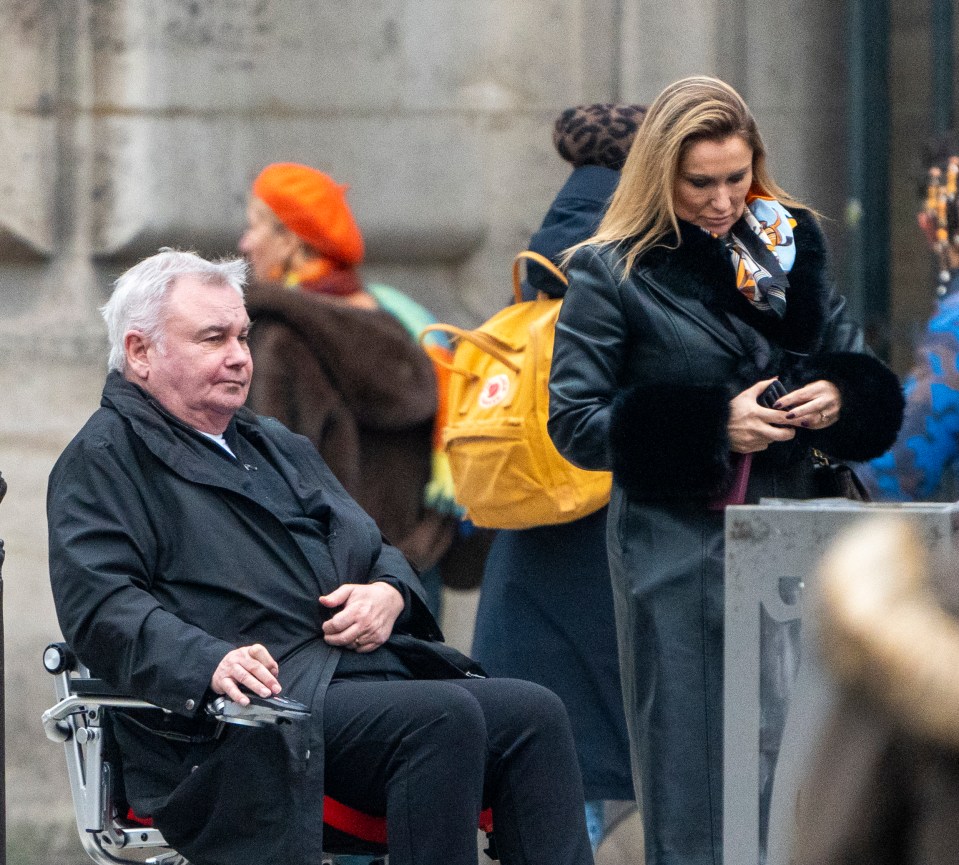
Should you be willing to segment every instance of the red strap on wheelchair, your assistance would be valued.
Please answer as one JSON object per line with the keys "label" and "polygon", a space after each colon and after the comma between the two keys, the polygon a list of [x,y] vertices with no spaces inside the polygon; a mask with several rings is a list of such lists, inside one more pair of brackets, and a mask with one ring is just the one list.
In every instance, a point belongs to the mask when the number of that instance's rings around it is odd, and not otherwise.
{"label": "red strap on wheelchair", "polygon": [[133,808],[129,808],[126,817],[127,821],[145,827],[153,827],[153,819],[149,817],[141,817],[134,813]]}
{"label": "red strap on wheelchair", "polygon": [[323,817],[325,823],[333,828],[363,840],[385,845],[387,841],[386,818],[373,816],[347,806],[325,795]]}
{"label": "red strap on wheelchair", "polygon": [[[387,844],[386,818],[373,816],[349,807],[325,795],[324,800],[324,822],[332,827],[362,840],[383,844]],[[482,811],[479,818],[479,829],[487,834],[493,830],[492,810],[488,808]],[[132,808],[128,808],[127,821],[146,827],[153,827],[153,818],[137,816]]]}

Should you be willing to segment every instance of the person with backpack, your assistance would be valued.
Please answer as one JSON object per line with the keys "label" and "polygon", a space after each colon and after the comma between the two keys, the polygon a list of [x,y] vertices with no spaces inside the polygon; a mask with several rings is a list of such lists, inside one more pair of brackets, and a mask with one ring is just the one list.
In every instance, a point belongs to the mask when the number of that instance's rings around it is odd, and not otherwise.
{"label": "person with backpack", "polygon": [[[769,496],[806,499],[817,494],[815,449],[842,461],[877,457],[893,443],[901,420],[903,399],[896,375],[867,351],[861,329],[849,318],[827,272],[825,242],[814,214],[778,186],[767,165],[765,147],[750,109],[735,89],[713,77],[693,76],[668,85],[650,107],[622,170],[619,183],[596,233],[568,253],[568,289],[557,323],[550,381],[549,433],[560,452],[581,468],[613,471],[608,524],[608,549],[634,779],[643,809],[647,865],[715,865],[722,861],[724,506]],[[759,401],[777,379],[784,389],[766,408]]]}
{"label": "person with backpack", "polygon": [[[605,542],[606,506],[573,522],[496,533],[484,571],[472,652],[491,674],[520,678],[543,684],[559,695],[570,714],[587,800],[587,827],[595,850],[604,835],[604,802],[634,799],[613,622],[613,609]],[[568,108],[556,119],[553,138],[557,151],[574,168],[528,245],[530,249],[557,263],[567,247],[593,234],[619,178],[619,172],[644,112],[642,105],[593,104]],[[542,266],[528,262],[524,299],[531,300],[541,291],[551,297],[563,297],[567,286]]]}

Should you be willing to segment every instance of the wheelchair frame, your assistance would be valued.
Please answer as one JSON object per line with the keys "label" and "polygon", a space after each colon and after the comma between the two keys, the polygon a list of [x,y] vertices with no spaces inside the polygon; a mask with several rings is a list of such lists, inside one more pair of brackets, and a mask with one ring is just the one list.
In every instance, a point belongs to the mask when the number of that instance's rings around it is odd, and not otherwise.
{"label": "wheelchair frame", "polygon": [[[54,677],[56,704],[42,714],[42,724],[48,739],[63,744],[77,827],[83,849],[96,865],[189,865],[188,859],[170,847],[156,828],[129,820],[119,813],[114,795],[115,768],[105,753],[104,720],[111,709],[162,709],[146,701],[118,694],[103,681],[92,677],[64,643],[52,643],[43,653],[44,666]],[[256,709],[249,713],[230,701],[217,700],[219,711],[213,713],[218,722],[259,726],[306,717],[306,713]],[[362,855],[372,857],[371,865],[388,865],[388,856],[376,845],[361,853],[362,844],[351,843],[348,850],[322,852],[323,865],[338,865],[339,855]],[[334,826],[336,830],[348,833],[348,827]],[[130,858],[129,852],[141,853],[137,858]],[[143,859],[143,851],[154,854]]]}

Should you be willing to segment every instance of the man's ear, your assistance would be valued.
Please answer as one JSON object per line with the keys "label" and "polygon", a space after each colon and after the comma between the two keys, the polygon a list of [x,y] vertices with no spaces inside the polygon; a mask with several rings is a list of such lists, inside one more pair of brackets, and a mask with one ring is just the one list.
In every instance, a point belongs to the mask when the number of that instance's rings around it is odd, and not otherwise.
{"label": "man's ear", "polygon": [[153,341],[140,331],[128,331],[124,337],[124,345],[126,361],[126,367],[128,375],[145,382],[149,377],[150,363],[148,351]]}

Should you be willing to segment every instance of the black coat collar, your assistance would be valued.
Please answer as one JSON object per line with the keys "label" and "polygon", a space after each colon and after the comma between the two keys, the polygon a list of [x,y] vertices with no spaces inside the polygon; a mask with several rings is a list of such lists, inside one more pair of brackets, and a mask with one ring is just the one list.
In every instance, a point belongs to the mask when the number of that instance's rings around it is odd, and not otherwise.
{"label": "black coat collar", "polygon": [[646,253],[636,267],[678,298],[693,298],[715,315],[733,317],[789,351],[805,354],[815,351],[821,345],[828,313],[827,306],[830,290],[824,239],[814,218],[808,211],[793,209],[797,223],[794,233],[797,249],[796,261],[790,274],[785,318],[779,319],[756,310],[735,288],[735,275],[729,255],[722,241],[690,223],[679,220],[679,235],[671,234],[658,246]]}
{"label": "black coat collar", "polygon": [[[167,410],[149,393],[117,372],[113,372],[108,376],[103,392],[102,405],[115,409],[130,425],[149,451],[172,471],[187,481],[230,490],[246,497],[255,498],[241,473],[222,471],[215,460],[209,459],[209,451],[220,447],[206,440],[202,435]],[[259,417],[245,407],[240,407],[225,433],[225,439],[235,447],[238,433],[267,453],[273,464],[284,477],[298,497],[310,508],[328,508],[325,500],[314,501],[321,494],[318,487],[305,481],[301,470],[292,463],[283,449],[279,448],[265,429]],[[309,459],[302,459],[303,466],[309,466]]]}

